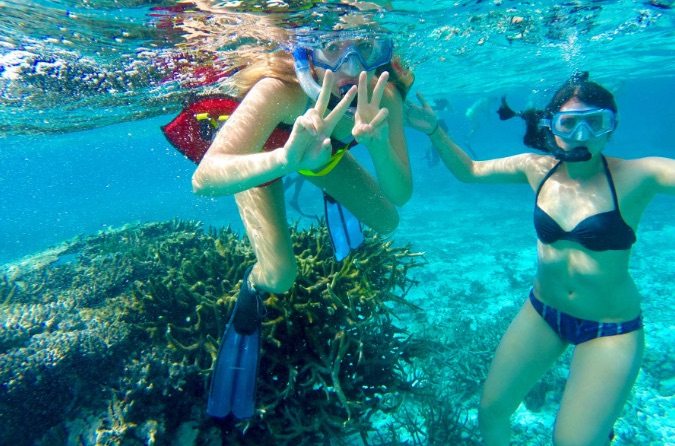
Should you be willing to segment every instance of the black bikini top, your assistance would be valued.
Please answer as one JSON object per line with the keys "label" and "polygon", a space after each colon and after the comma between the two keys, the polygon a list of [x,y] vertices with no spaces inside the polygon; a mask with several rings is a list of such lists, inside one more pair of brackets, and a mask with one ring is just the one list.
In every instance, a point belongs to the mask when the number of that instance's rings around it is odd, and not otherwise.
{"label": "black bikini top", "polygon": [[624,220],[620,212],[614,184],[604,155],[602,159],[605,172],[613,198],[614,206],[613,210],[590,216],[578,223],[575,228],[568,232],[562,229],[558,223],[539,207],[537,203],[538,197],[544,183],[555,172],[562,162],[558,162],[547,174],[541,183],[536,194],[534,214],[534,224],[539,240],[545,244],[550,244],[560,240],[565,240],[575,242],[592,251],[623,250],[629,249],[636,240],[635,232]]}

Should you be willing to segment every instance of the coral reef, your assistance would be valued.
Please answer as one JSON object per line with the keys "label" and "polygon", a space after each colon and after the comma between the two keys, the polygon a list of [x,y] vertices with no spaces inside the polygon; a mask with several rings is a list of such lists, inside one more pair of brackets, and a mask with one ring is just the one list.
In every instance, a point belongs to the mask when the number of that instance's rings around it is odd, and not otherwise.
{"label": "coral reef", "polygon": [[407,271],[424,263],[420,255],[369,234],[365,246],[342,262],[335,262],[325,228],[320,226],[301,231],[293,228],[292,235],[299,268],[298,281],[288,293],[267,297],[256,416],[244,422],[208,420],[205,415],[206,391],[218,343],[232,309],[245,268],[255,260],[247,242],[229,229],[203,231],[198,223],[174,221],[130,226],[75,239],[38,256],[2,268],[0,274],[0,420],[5,427],[0,434],[1,444],[170,444],[180,437],[187,444],[326,444],[355,435],[367,444],[375,415],[397,411],[405,397],[420,391],[409,372],[416,359],[432,353],[423,340],[414,338],[394,324],[400,306],[412,307],[404,297],[413,284]]}

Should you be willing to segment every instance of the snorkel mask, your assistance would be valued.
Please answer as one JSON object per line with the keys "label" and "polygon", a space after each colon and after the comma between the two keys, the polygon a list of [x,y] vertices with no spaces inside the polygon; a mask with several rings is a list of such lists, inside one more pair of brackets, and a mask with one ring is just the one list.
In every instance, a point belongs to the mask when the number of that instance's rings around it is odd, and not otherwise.
{"label": "snorkel mask", "polygon": [[[310,57],[314,66],[337,72],[346,62],[352,59],[357,60],[365,71],[372,71],[390,62],[393,55],[393,44],[391,39],[374,33],[352,32],[332,32],[319,35],[304,34],[297,37],[296,44],[292,51],[295,64],[295,72],[301,87],[312,100],[316,101],[322,88],[311,74]],[[346,86],[341,90],[344,95],[350,86]]]}
{"label": "snorkel mask", "polygon": [[579,141],[584,141],[604,135],[614,130],[616,125],[615,115],[613,111],[606,109],[594,109],[582,111],[567,111],[555,113],[551,119],[541,119],[540,126],[549,128],[554,135],[564,138]]}
{"label": "snorkel mask", "polygon": [[592,156],[586,146],[579,146],[567,151],[560,148],[555,142],[553,135],[563,138],[581,142],[607,134],[614,130],[616,126],[615,112],[607,109],[594,109],[581,111],[561,111],[554,114],[551,119],[540,119],[539,127],[548,129],[547,143],[550,151],[558,160],[570,162],[588,161]]}

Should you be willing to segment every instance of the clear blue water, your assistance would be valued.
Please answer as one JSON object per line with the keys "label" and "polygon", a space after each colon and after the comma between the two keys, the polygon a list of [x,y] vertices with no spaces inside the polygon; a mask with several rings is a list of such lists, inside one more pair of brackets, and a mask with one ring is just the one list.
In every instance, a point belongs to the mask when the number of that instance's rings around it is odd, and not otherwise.
{"label": "clear blue water", "polygon": [[[175,2],[127,1],[0,1],[0,227],[0,266],[77,236],[138,221],[162,221],[174,218],[198,220],[208,225],[242,227],[232,197],[213,199],[193,196],[189,180],[195,167],[168,144],[158,129],[173,118],[188,90],[167,82],[165,60],[181,38],[151,27],[149,7]],[[396,31],[398,49],[414,70],[417,78],[411,97],[420,89],[430,100],[447,99],[451,107],[443,113],[454,138],[481,159],[523,152],[523,122],[500,122],[495,113],[500,96],[506,95],[515,109],[542,105],[574,69],[590,70],[591,77],[614,91],[619,108],[619,126],[606,152],[628,158],[650,155],[675,157],[675,14],[670,1],[573,1],[557,7],[546,1],[393,1],[394,13],[375,14],[382,25]],[[438,290],[493,274],[495,288],[507,272],[495,272],[496,259],[510,258],[521,275],[531,274],[535,258],[531,191],[515,186],[474,186],[458,183],[442,166],[430,166],[424,158],[429,145],[425,136],[407,130],[416,190],[412,200],[401,211],[402,221],[393,238],[427,254],[433,274],[421,275],[422,284],[411,296],[422,304],[438,297]],[[662,331],[649,340],[656,349],[675,324],[671,302],[675,203],[671,197],[658,197],[649,208],[639,229],[632,270],[645,294],[645,311],[651,323]],[[663,397],[659,402],[664,414],[649,421],[660,439],[652,444],[667,444],[674,431],[675,402]],[[321,211],[320,193],[306,188],[301,195],[303,211],[318,215]],[[647,401],[650,387],[644,383],[633,405]],[[292,210],[289,219],[302,218]],[[215,6],[228,2],[205,2]]]}

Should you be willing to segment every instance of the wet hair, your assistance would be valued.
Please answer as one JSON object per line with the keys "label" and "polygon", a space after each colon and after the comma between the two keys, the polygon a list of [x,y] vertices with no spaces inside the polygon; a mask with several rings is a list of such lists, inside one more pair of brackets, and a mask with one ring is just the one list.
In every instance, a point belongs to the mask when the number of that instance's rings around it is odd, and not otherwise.
{"label": "wet hair", "polygon": [[546,152],[550,152],[551,136],[551,129],[539,127],[540,119],[550,118],[559,111],[561,107],[571,99],[576,98],[580,101],[590,106],[611,110],[616,114],[618,110],[612,93],[597,83],[588,81],[589,72],[577,71],[558,89],[549,103],[543,110],[533,109],[528,109],[521,112],[516,112],[509,107],[504,96],[502,99],[502,103],[497,112],[501,120],[507,120],[517,116],[524,120],[526,125],[526,132],[523,138],[524,144],[529,147]]}
{"label": "wet hair", "polygon": [[546,113],[545,111],[532,108],[519,112],[517,112],[510,108],[506,101],[505,95],[501,100],[501,104],[497,112],[501,120],[508,120],[514,117],[520,117],[526,123],[526,131],[522,142],[528,147],[548,152],[545,135],[539,125],[540,120],[544,118]]}
{"label": "wet hair", "polygon": [[559,111],[562,106],[572,98],[576,98],[580,101],[588,105],[599,108],[608,109],[617,114],[617,106],[612,93],[597,83],[588,81],[589,72],[575,72],[555,94],[545,110],[550,117]]}

